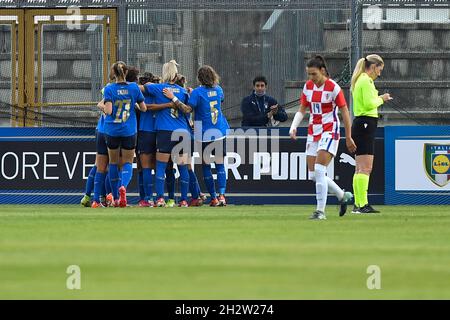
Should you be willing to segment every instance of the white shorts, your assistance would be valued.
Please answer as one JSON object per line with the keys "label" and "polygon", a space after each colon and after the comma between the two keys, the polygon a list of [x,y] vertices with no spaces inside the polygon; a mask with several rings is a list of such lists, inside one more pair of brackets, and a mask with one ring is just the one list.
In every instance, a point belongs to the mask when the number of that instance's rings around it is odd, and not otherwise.
{"label": "white shorts", "polygon": [[324,150],[330,153],[335,157],[336,156],[339,144],[339,140],[336,140],[330,137],[323,137],[318,141],[308,141],[306,145],[306,155],[308,156],[312,156],[316,157],[319,150]]}

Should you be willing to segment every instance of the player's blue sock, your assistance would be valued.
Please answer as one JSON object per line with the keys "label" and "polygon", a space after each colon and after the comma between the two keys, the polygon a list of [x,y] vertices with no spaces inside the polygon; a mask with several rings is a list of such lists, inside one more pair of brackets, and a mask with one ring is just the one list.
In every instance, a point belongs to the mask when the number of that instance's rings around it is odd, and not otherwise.
{"label": "player's blue sock", "polygon": [[143,169],[138,173],[138,177],[139,193],[139,200],[144,200],[145,198],[144,182],[143,177],[143,170],[145,169]]}
{"label": "player's blue sock", "polygon": [[166,186],[168,194],[168,198],[171,199],[175,199],[175,169],[172,167],[167,167],[165,171],[166,177]]}
{"label": "player's blue sock", "polygon": [[148,168],[144,168],[143,170],[142,168],[143,182],[143,187],[145,195],[145,200],[147,200],[148,201],[153,199],[153,182],[152,169]]}
{"label": "player's blue sock", "polygon": [[110,175],[108,171],[105,175],[105,181],[104,185],[105,187],[105,191],[107,195],[111,193],[112,193],[111,183],[110,180]]}
{"label": "player's blue sock", "polygon": [[194,171],[188,169],[189,177],[189,190],[193,199],[198,199],[199,195],[199,185],[197,177]]}
{"label": "player's blue sock", "polygon": [[187,165],[178,165],[178,169],[180,174],[180,183],[181,199],[179,200],[183,201],[183,200],[187,201],[187,196],[189,189],[189,185],[190,179],[188,170]]}
{"label": "player's blue sock", "polygon": [[227,182],[225,168],[224,164],[217,164],[216,162],[217,177],[219,190],[219,194],[225,194],[226,190],[226,184]]}
{"label": "player's blue sock", "polygon": [[197,185],[196,183],[197,192],[199,195],[200,197],[201,192],[200,185],[198,179],[197,180]]}
{"label": "player's blue sock", "polygon": [[213,199],[217,197],[217,194],[216,194],[214,181],[211,170],[211,165],[207,164],[203,164],[202,167],[204,179],[206,186],[210,194]]}
{"label": "player's blue sock", "polygon": [[100,197],[101,196],[106,196],[107,193],[106,192],[105,184],[107,173],[105,173],[107,172],[103,173],[103,183],[101,183]]}
{"label": "player's blue sock", "polygon": [[167,165],[167,163],[166,162],[162,162],[157,160],[156,163],[156,175],[155,184],[156,194],[158,199],[164,197],[164,189],[165,173]]}
{"label": "player's blue sock", "polygon": [[100,202],[100,197],[102,189],[104,189],[105,173],[96,172],[94,180],[94,197],[93,201]]}
{"label": "player's blue sock", "polygon": [[97,167],[95,166],[93,167],[92,167],[89,173],[86,184],[85,194],[89,196],[91,196],[92,191],[94,187],[94,181],[97,170]]}
{"label": "player's blue sock", "polygon": [[122,179],[122,185],[126,188],[127,188],[132,178],[133,171],[132,164],[128,162],[127,162],[123,164],[122,171],[122,175],[121,173]]}
{"label": "player's blue sock", "polygon": [[118,188],[119,190],[119,179],[120,181],[118,165],[116,164],[110,164],[109,167],[110,182],[111,186],[112,192],[114,199],[119,199]]}
{"label": "player's blue sock", "polygon": [[119,170],[119,174],[118,187],[121,188],[119,187],[123,185],[122,182],[123,181],[122,176],[122,170]]}

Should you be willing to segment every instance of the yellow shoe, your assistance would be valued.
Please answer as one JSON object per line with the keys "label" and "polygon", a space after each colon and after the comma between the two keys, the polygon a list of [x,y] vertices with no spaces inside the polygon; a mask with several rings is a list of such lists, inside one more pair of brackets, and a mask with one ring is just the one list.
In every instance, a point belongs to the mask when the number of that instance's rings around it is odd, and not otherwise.
{"label": "yellow shoe", "polygon": [[165,207],[167,208],[171,208],[175,207],[175,200],[173,199],[169,199],[166,204]]}
{"label": "yellow shoe", "polygon": [[81,199],[80,204],[85,207],[91,207],[91,197],[87,195],[83,195],[85,196]]}

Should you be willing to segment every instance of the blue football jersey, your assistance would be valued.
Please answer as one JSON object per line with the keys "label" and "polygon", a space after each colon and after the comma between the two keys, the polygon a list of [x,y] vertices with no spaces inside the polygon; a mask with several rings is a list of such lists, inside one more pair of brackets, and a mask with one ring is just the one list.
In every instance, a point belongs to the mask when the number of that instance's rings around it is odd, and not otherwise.
{"label": "blue football jersey", "polygon": [[107,115],[105,121],[105,133],[108,135],[118,137],[125,137],[133,135],[137,133],[136,109],[135,111],[136,103],[144,102],[144,97],[137,84],[135,83],[114,83],[105,87],[104,94],[104,98],[105,102],[111,102],[113,106],[111,115]]}
{"label": "blue football jersey", "polygon": [[[100,113],[102,114],[100,115],[96,129],[97,131],[101,133],[105,133],[104,125],[106,116],[104,113]],[[104,88],[102,88],[101,92],[102,96],[102,99],[104,99],[104,91],[106,87],[107,86],[111,84],[109,82]]]}
{"label": "blue football jersey", "polygon": [[[166,108],[156,112],[155,131],[164,130],[170,131],[181,130],[189,130],[188,122],[184,113],[178,110],[171,108]],[[146,94],[154,98],[154,104],[162,104],[172,102],[168,98],[164,96],[163,91],[164,88],[169,88],[178,99],[186,105],[189,97],[187,91],[183,88],[177,85],[173,84],[165,83],[160,84],[146,84],[145,87]]]}
{"label": "blue football jersey", "polygon": [[[188,104],[193,108],[195,125],[201,124],[201,132],[196,129],[195,136],[195,140],[208,141],[212,141],[224,138],[227,134],[227,132],[230,127],[221,109],[221,104],[224,99],[224,94],[222,89],[219,85],[212,88],[201,86],[193,90],[189,99]],[[198,137],[201,133],[202,137]]]}
{"label": "blue football jersey", "polygon": [[[148,110],[148,111],[140,113],[139,126],[139,131],[155,132],[155,112]],[[145,101],[143,101],[147,104],[154,104],[154,98],[145,94],[144,95]]]}
{"label": "blue football jersey", "polygon": [[102,113],[99,118],[97,125],[96,130],[101,133],[105,133],[105,118],[106,116]]}

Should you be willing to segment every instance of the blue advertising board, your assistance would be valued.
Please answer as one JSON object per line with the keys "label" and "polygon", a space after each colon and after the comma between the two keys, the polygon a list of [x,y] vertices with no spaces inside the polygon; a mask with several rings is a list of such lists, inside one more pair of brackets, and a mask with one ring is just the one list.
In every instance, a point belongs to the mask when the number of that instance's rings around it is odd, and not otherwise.
{"label": "blue advertising board", "polygon": [[432,204],[436,205],[443,204],[450,204],[450,133],[450,126],[394,126],[385,128],[385,179],[386,183],[385,198],[385,203],[391,205],[397,204],[420,205]]}

